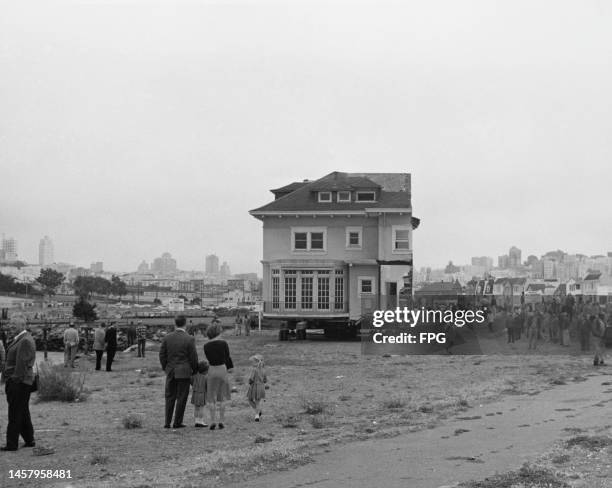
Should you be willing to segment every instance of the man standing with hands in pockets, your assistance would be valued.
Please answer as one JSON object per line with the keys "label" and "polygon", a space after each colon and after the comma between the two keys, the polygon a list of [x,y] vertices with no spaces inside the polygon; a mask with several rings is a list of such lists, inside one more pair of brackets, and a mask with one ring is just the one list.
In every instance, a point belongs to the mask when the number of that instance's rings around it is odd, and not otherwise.
{"label": "man standing with hands in pockets", "polygon": [[165,387],[165,423],[164,428],[170,428],[174,412],[174,423],[171,428],[184,428],[183,419],[189,392],[191,376],[198,370],[198,357],[194,338],[185,331],[186,318],[181,315],[175,318],[175,330],[163,339],[159,355],[161,365],[167,375]]}

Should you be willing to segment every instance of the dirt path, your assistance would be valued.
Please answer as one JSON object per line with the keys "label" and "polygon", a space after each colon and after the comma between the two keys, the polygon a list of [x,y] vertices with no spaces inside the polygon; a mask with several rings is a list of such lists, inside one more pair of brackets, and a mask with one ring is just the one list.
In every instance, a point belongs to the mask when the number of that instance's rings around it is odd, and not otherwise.
{"label": "dirt path", "polygon": [[[390,488],[435,488],[473,479],[480,479],[495,473],[511,470],[549,449],[554,442],[569,434],[563,429],[596,427],[611,424],[612,387],[604,383],[612,382],[611,373],[604,369],[592,374],[584,381],[562,385],[536,395],[507,396],[501,401],[471,408],[458,416],[433,429],[386,439],[377,439],[346,445],[317,456],[313,463],[287,472],[278,472],[248,480],[251,488],[267,488],[274,486],[289,488],[307,487],[312,488],[370,488],[375,485]],[[232,486],[245,486],[243,482]]]}

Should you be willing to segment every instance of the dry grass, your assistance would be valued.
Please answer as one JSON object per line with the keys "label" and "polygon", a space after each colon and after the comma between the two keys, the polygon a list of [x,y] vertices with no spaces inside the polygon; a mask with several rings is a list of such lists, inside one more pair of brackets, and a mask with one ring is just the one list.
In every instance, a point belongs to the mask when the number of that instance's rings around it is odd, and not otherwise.
{"label": "dry grass", "polygon": [[138,414],[130,413],[123,417],[123,425],[125,429],[137,429],[143,427],[144,419],[143,414]]}
{"label": "dry grass", "polygon": [[72,368],[65,368],[60,365],[53,365],[42,361],[38,366],[39,378],[39,382],[37,396],[39,402],[55,401],[68,402],[83,401],[86,397],[84,390],[85,378],[85,374],[77,372],[73,372]]}
{"label": "dry grass", "polygon": [[480,481],[472,481],[458,484],[459,488],[570,488],[569,484],[558,476],[551,470],[547,468],[528,464],[524,464],[519,470],[493,476]]}
{"label": "dry grass", "polygon": [[[76,377],[87,374],[88,401],[83,403],[41,403],[31,405],[33,422],[41,445],[54,445],[56,454],[40,458],[39,469],[50,469],[61,464],[79,474],[74,486],[189,486],[217,486],[270,470],[281,469],[306,460],[324,442],[333,444],[427,428],[468,407],[497,399],[511,385],[513,390],[531,392],[551,387],[550,380],[561,376],[572,377],[590,370],[578,358],[533,356],[527,357],[499,356],[476,362],[469,356],[374,357],[360,355],[360,343],[316,340],[282,343],[271,332],[248,337],[227,337],[235,367],[231,382],[237,389],[226,411],[226,430],[193,429],[193,406],[188,402],[185,418],[188,428],[175,431],[164,428],[164,376],[155,353],[139,360],[134,353],[118,353],[113,373],[94,371],[94,358],[82,357]],[[270,388],[262,405],[263,421],[256,423],[246,400],[247,386],[244,379],[252,368],[248,358],[256,352],[264,355]],[[124,426],[124,412],[135,410],[147,421],[127,432]],[[91,464],[91,453],[113,453],[102,463]],[[532,364],[542,370],[542,374],[524,374]],[[203,337],[197,335],[198,354],[202,355]],[[0,398],[0,412],[7,409],[3,394]],[[255,444],[258,435],[272,440]],[[28,486],[24,480],[16,486]]]}

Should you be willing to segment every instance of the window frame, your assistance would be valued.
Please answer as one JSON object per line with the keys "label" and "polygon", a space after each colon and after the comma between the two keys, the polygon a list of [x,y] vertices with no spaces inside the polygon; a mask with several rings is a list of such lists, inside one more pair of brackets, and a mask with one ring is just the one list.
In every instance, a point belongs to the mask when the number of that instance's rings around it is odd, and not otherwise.
{"label": "window frame", "polygon": [[[352,199],[351,191],[338,191],[337,194],[337,202],[340,203],[350,203]],[[341,194],[348,194],[348,198],[344,199],[341,199]]]}
{"label": "window frame", "polygon": [[[391,242],[392,249],[391,250],[393,254],[411,254],[411,225],[393,225],[391,231],[392,231]],[[398,241],[396,234],[397,231],[408,231],[408,236],[407,240],[402,239]],[[397,242],[408,242],[408,249],[401,248],[397,249]]]}
{"label": "window frame", "polygon": [[[357,191],[356,194],[355,201],[360,203],[369,202],[376,202],[376,191]],[[370,200],[371,199],[360,199],[360,195],[365,195],[370,194],[374,197]]]}
{"label": "window frame", "polygon": [[[291,242],[290,244],[292,253],[299,254],[305,254],[316,253],[323,254],[327,253],[327,227],[291,227]],[[295,234],[307,233],[307,241],[305,249],[296,249],[295,244]],[[312,233],[322,233],[323,235],[322,241],[323,247],[322,249],[312,249]]]}
{"label": "window frame", "polygon": [[[331,203],[333,199],[333,196],[331,191],[319,191],[318,194],[318,202],[321,203]],[[323,200],[322,195],[329,195],[329,199],[324,199]]]}
{"label": "window frame", "polygon": [[[371,276],[358,276],[358,296],[372,296],[376,295],[376,282],[375,277]],[[363,281],[371,281],[371,292],[363,292]]]}
{"label": "window frame", "polygon": [[[347,226],[345,229],[345,248],[348,250],[363,250],[363,226]],[[359,237],[359,243],[356,245],[352,245],[350,242],[350,237],[351,233],[358,233]]]}

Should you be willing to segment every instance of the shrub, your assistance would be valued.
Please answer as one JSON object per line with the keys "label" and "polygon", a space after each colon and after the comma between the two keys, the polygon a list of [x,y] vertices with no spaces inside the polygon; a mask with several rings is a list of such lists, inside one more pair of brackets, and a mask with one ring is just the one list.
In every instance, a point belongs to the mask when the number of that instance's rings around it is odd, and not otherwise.
{"label": "shrub", "polygon": [[326,427],[329,423],[328,415],[324,414],[318,414],[310,417],[310,422],[313,428],[317,429],[321,429]]}
{"label": "shrub", "polygon": [[383,401],[382,404],[383,408],[391,410],[396,410],[401,409],[406,406],[406,401],[405,399],[400,397],[395,397],[397,398],[390,398]]}
{"label": "shrub", "polygon": [[104,465],[108,463],[109,461],[109,456],[102,453],[94,453],[91,458],[90,460],[90,464],[93,465]]}
{"label": "shrub", "polygon": [[277,416],[277,420],[283,428],[294,428],[298,427],[300,420],[299,415],[291,413],[284,413]]}
{"label": "shrub", "polygon": [[319,396],[315,397],[309,397],[304,395],[300,397],[300,402],[303,409],[306,414],[312,415],[329,414],[333,413],[334,409],[333,405],[322,397]]}
{"label": "shrub", "polygon": [[38,395],[38,401],[54,401],[71,402],[80,401],[85,399],[84,388],[85,374],[79,373],[73,373],[71,369],[66,369],[59,365],[53,365],[49,363],[43,362],[38,367],[39,376]]}
{"label": "shrub", "polygon": [[123,419],[123,424],[126,429],[131,429],[142,428],[144,419],[143,415],[139,414],[129,413]]}

